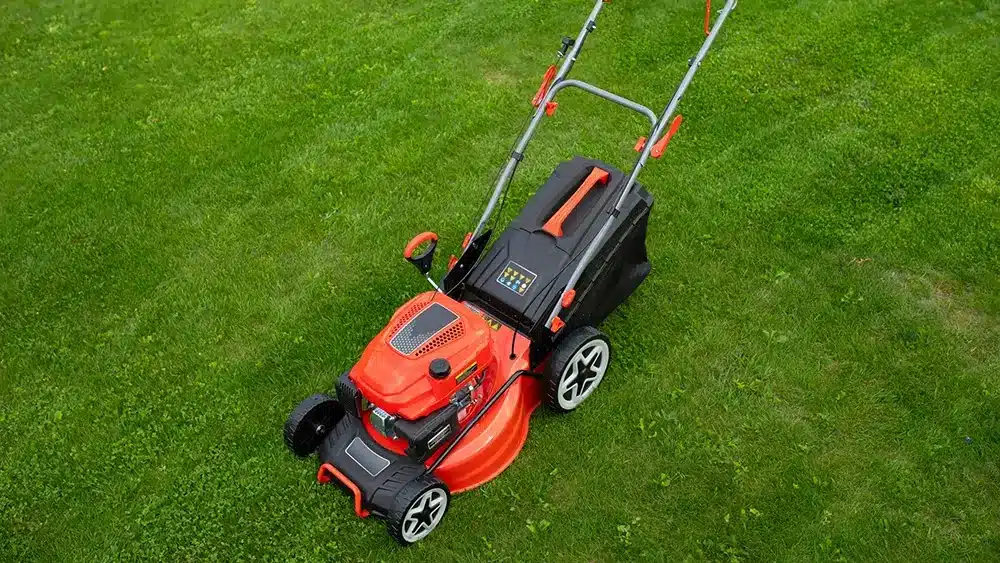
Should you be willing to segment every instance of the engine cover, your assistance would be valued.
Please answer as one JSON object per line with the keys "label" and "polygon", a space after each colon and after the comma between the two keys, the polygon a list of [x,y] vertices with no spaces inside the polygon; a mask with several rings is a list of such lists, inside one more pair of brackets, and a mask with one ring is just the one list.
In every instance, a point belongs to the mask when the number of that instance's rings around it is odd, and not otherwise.
{"label": "engine cover", "polygon": [[[416,420],[446,405],[459,388],[467,385],[486,371],[494,372],[494,359],[491,352],[491,331],[485,320],[465,305],[437,292],[427,292],[416,297],[397,310],[386,327],[371,341],[350,373],[350,377],[367,400],[390,414],[409,420]],[[430,363],[436,359],[445,359],[450,366],[450,373],[441,379],[430,376]]]}

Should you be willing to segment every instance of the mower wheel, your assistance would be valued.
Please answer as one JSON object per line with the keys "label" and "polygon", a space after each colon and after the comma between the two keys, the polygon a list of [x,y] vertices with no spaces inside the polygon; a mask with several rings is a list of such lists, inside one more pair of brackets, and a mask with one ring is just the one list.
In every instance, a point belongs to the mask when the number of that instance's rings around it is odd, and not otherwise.
{"label": "mower wheel", "polygon": [[604,377],[611,359],[610,343],[608,337],[596,328],[589,326],[584,326],[575,330],[560,341],[552,352],[544,373],[544,380],[546,391],[545,400],[550,409],[558,413],[567,413],[574,410],[593,393]]}
{"label": "mower wheel", "polygon": [[316,394],[307,398],[296,407],[289,416],[284,426],[284,440],[289,449],[298,456],[305,457],[313,453],[324,438],[343,416],[344,412],[340,403],[325,394]]}
{"label": "mower wheel", "polygon": [[442,521],[447,511],[450,501],[450,492],[445,484],[431,474],[424,474],[407,483],[399,492],[386,519],[387,531],[396,541],[405,546],[413,544],[429,535]]}

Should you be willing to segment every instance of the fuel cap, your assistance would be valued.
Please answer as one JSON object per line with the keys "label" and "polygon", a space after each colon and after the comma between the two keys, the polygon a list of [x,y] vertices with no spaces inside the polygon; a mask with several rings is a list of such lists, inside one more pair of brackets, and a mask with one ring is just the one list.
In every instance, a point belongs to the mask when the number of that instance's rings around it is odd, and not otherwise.
{"label": "fuel cap", "polygon": [[429,367],[429,374],[436,379],[444,379],[450,374],[451,368],[450,363],[445,359],[439,358],[431,361]]}

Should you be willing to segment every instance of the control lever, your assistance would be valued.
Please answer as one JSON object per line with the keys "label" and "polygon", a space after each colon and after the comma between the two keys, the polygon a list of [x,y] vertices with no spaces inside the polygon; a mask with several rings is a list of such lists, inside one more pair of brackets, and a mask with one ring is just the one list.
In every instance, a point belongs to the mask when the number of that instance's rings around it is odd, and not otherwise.
{"label": "control lever", "polygon": [[[438,239],[438,234],[431,232],[424,232],[411,239],[404,249],[403,255],[405,259],[415,266],[420,272],[437,291],[441,291],[439,287],[431,278],[429,274],[431,270]],[[419,254],[415,254],[416,250],[426,244],[426,248]]]}

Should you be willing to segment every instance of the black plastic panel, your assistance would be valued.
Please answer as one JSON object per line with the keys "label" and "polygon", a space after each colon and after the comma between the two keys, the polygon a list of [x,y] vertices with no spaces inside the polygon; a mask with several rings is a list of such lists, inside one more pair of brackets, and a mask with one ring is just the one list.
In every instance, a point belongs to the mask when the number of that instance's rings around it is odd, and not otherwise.
{"label": "black plastic panel", "polygon": [[359,437],[355,437],[346,448],[345,453],[373,477],[377,477],[380,473],[388,467],[390,463],[388,459],[378,454]]}
{"label": "black plastic panel", "polygon": [[354,383],[349,376],[349,372],[345,372],[337,380],[335,387],[337,398],[346,412],[356,417],[360,417],[361,407],[361,394]]}
{"label": "black plastic panel", "polygon": [[[546,182],[528,202],[520,214],[498,238],[471,272],[462,291],[462,297],[505,323],[530,336],[541,352],[551,343],[551,333],[543,326],[587,247],[610,217],[626,180],[624,172],[601,161],[579,157],[560,164]],[[636,186],[614,223],[611,234],[577,285],[577,298],[572,307],[561,316],[569,328],[584,323],[597,325],[638,287],[650,270],[645,247],[646,226],[654,198],[640,186]],[[543,225],[573,194],[596,166],[610,173],[609,181],[592,189],[563,224],[564,234],[557,238],[544,231]],[[520,286],[511,287],[509,269],[513,266],[526,277]]]}
{"label": "black plastic panel", "polygon": [[320,446],[318,454],[321,463],[330,463],[362,490],[363,506],[379,515],[387,514],[395,498],[406,483],[424,473],[425,469],[423,465],[409,457],[398,455],[381,446],[369,436],[361,421],[356,417],[349,415],[343,417],[327,436]]}
{"label": "black plastic panel", "polygon": [[409,444],[406,451],[408,455],[422,461],[429,457],[458,430],[458,417],[459,407],[451,403],[424,417],[415,421],[409,421],[402,419],[397,420],[394,427],[401,437],[405,438]]}

